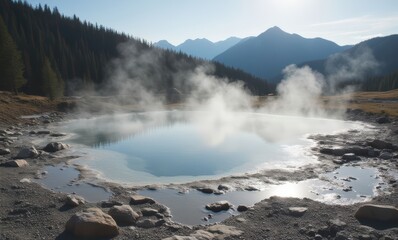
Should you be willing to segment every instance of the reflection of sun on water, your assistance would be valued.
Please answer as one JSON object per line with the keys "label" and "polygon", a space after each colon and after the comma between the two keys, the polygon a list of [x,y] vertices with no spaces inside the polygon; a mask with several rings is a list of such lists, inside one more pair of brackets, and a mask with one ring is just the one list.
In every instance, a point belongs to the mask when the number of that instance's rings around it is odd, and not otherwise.
{"label": "reflection of sun on water", "polygon": [[270,196],[290,197],[304,197],[305,195],[305,193],[301,186],[296,183],[285,183],[287,184],[278,185],[274,186],[271,190],[270,188]]}

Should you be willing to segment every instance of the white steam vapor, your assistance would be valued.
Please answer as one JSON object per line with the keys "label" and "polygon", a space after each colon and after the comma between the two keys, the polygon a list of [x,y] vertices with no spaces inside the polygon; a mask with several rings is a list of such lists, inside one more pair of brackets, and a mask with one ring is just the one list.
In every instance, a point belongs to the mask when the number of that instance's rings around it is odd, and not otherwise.
{"label": "white steam vapor", "polygon": [[347,80],[360,79],[367,74],[369,70],[374,70],[378,65],[369,49],[358,49],[353,56],[342,54],[332,56],[327,63],[327,75],[325,76],[313,70],[307,66],[300,68],[294,65],[289,66],[284,69],[284,78],[277,87],[277,95],[274,100],[268,100],[263,108],[253,107],[253,97],[243,87],[241,82],[228,83],[227,79],[221,79],[214,76],[214,66],[208,64],[189,69],[182,63],[176,62],[172,63],[177,70],[167,76],[162,76],[165,72],[163,68],[164,64],[171,64],[160,57],[164,52],[158,49],[150,49],[140,50],[130,43],[125,43],[120,46],[121,57],[113,61],[109,68],[109,79],[108,84],[104,91],[109,91],[123,100],[149,110],[154,109],[160,110],[165,109],[168,103],[164,93],[156,89],[168,88],[165,79],[173,79],[173,87],[177,93],[181,95],[186,107],[190,112],[188,120],[196,123],[200,128],[200,132],[209,144],[216,145],[223,141],[236,131],[242,130],[255,131],[259,134],[264,134],[264,139],[272,135],[279,136],[284,136],[283,131],[291,131],[295,129],[308,130],[312,126],[305,126],[306,121],[301,121],[299,117],[295,119],[293,124],[291,118],[285,122],[281,119],[277,126],[268,126],[262,129],[257,129],[258,124],[241,112],[290,115],[304,117],[324,117],[339,118],[344,111],[331,113],[324,110],[321,99],[323,93],[337,92],[335,87],[342,82]]}

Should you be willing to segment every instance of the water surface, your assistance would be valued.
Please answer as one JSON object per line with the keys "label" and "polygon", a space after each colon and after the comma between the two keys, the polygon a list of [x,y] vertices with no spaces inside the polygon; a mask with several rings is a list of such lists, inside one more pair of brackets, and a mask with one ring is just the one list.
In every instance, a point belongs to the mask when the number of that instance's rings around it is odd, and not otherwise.
{"label": "water surface", "polygon": [[216,178],[224,176],[255,172],[262,169],[279,168],[293,168],[316,162],[316,158],[310,154],[308,150],[314,143],[306,137],[310,134],[327,134],[350,129],[357,129],[363,127],[358,123],[327,119],[294,117],[251,113],[218,114],[202,112],[164,111],[115,115],[86,119],[82,119],[69,122],[61,130],[73,133],[73,137],[69,139],[70,143],[79,144],[86,154],[76,162],[98,172],[99,176],[114,182],[136,185],[163,183],[177,183]]}

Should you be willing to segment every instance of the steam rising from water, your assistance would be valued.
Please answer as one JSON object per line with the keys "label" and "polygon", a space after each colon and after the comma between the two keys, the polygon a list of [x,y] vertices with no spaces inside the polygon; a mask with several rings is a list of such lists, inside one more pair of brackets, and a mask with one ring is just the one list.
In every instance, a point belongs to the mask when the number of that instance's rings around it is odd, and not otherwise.
{"label": "steam rising from water", "polygon": [[[338,93],[335,87],[344,80],[360,79],[370,71],[375,69],[378,65],[369,49],[358,49],[352,57],[346,54],[338,54],[331,57],[327,63],[327,77],[306,66],[299,68],[294,65],[287,66],[284,70],[284,78],[276,88],[277,97],[273,99],[268,99],[263,107],[253,107],[254,98],[243,86],[242,82],[227,83],[227,79],[221,79],[214,76],[214,67],[210,64],[199,66],[194,69],[188,67],[181,61],[162,62],[159,57],[164,51],[157,49],[138,50],[133,44],[125,43],[119,47],[121,57],[113,61],[109,68],[109,82],[102,92],[108,92],[120,99],[123,104],[130,103],[145,109],[164,109],[167,104],[165,94],[157,89],[167,88],[167,81],[171,79],[174,93],[185,102],[188,110],[193,110],[190,115],[189,120],[201,127],[201,132],[211,145],[216,145],[220,143],[226,138],[244,126],[252,126],[252,131],[267,132],[267,136],[278,135],[283,135],[285,131],[295,131],[288,125],[293,125],[297,129],[310,129],[304,118],[298,118],[294,121],[282,119],[276,126],[256,128],[256,124],[247,124],[250,119],[238,112],[244,112],[291,115],[305,117],[341,118],[345,112],[343,107],[339,112],[326,112],[320,100],[323,93]],[[178,70],[165,76],[162,68],[165,64],[170,64]],[[129,123],[119,125],[128,128]],[[332,105],[339,104],[331,102]]]}

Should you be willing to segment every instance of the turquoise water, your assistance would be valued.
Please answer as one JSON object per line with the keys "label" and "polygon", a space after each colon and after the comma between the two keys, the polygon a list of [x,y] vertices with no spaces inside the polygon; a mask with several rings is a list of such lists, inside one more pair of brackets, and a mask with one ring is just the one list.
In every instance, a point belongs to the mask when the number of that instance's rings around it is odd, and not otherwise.
{"label": "turquoise water", "polygon": [[292,168],[316,162],[315,157],[310,155],[308,150],[313,143],[305,137],[309,134],[318,133],[326,133],[362,127],[356,123],[327,119],[305,118],[249,113],[212,114],[205,112],[194,112],[167,111],[161,112],[134,113],[76,120],[69,122],[63,127],[63,131],[73,133],[70,143],[79,145],[85,154],[76,162],[85,165],[97,172],[99,176],[115,182],[136,185],[159,183],[176,183],[217,178],[233,174],[240,174],[272,168]]}

